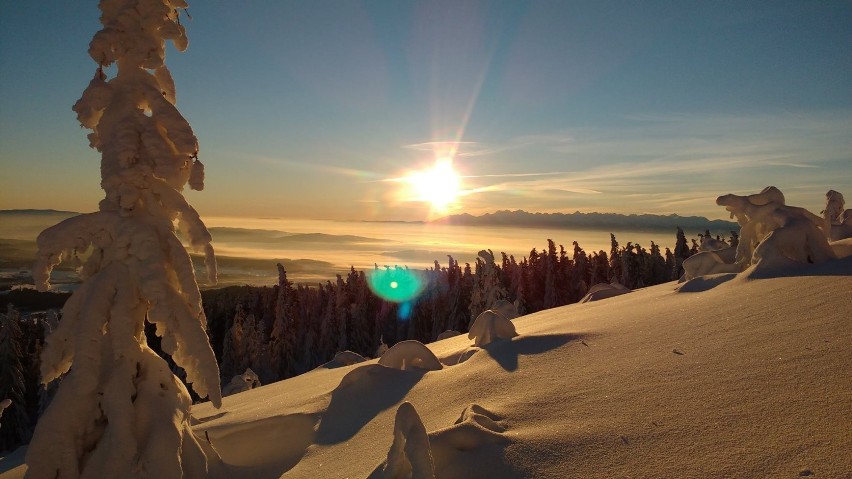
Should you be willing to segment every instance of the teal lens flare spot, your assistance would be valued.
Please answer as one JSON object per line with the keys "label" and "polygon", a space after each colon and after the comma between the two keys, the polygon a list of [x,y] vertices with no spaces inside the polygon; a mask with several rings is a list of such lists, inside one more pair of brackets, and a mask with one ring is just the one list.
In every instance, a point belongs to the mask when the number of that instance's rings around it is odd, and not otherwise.
{"label": "teal lens flare spot", "polygon": [[405,269],[395,268],[393,269],[377,270],[369,271],[367,277],[369,286],[373,293],[382,298],[388,301],[399,303],[409,302],[416,298],[423,290],[425,286],[425,282],[422,276],[417,272]]}

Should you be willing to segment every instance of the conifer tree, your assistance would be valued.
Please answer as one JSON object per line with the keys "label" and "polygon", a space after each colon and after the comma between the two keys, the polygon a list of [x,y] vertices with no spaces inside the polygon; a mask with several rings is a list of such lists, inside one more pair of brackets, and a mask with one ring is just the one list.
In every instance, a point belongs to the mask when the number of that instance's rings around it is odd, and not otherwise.
{"label": "conifer tree", "polygon": [[621,252],[619,249],[619,245],[614,234],[610,233],[611,239],[611,247],[609,259],[610,281],[622,281],[622,277],[624,270],[621,256]]}
{"label": "conifer tree", "polygon": [[548,252],[544,259],[545,265],[544,291],[543,306],[544,309],[549,309],[558,305],[557,286],[557,266],[558,262],[556,254],[556,250],[554,242],[548,238]]}
{"label": "conifer tree", "polygon": [[22,355],[22,336],[19,314],[10,303],[5,314],[0,313],[0,399],[11,399],[11,405],[3,411],[0,430],[0,451],[11,450],[29,440],[31,433],[30,421],[27,412],[25,397],[26,390],[22,365],[20,359]]}
{"label": "conifer tree", "polygon": [[589,284],[590,272],[589,260],[585,252],[580,246],[578,242],[574,240],[573,245],[573,255],[572,260],[574,273],[572,274],[570,291],[572,291],[566,302],[572,303],[577,301],[582,298],[593,283]]}
{"label": "conifer tree", "polygon": [[288,279],[284,267],[278,262],[279,279],[276,294],[275,317],[270,335],[270,367],[278,379],[294,376],[297,361],[296,354],[297,336],[296,309],[295,305],[296,293],[292,288],[292,284]]}
{"label": "conifer tree", "polygon": [[683,269],[682,264],[684,259],[688,258],[690,254],[689,246],[685,237],[683,230],[679,227],[677,227],[676,245],[674,251],[674,265],[672,274],[674,279],[680,278],[683,273]]}

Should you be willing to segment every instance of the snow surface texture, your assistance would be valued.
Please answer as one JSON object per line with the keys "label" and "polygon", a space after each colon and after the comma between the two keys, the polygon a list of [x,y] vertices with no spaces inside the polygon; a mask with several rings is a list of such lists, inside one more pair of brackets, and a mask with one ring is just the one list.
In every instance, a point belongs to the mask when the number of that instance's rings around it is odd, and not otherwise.
{"label": "snow surface texture", "polygon": [[[40,290],[48,289],[51,269],[62,261],[94,248],[81,270],[84,282],[63,307],[62,321],[47,338],[41,365],[42,381],[46,384],[64,374],[55,398],[39,422],[27,454],[28,478],[78,477],[87,478],[122,477],[206,477],[207,464],[205,452],[190,430],[190,394],[161,358],[147,346],[143,329],[145,320],[155,324],[163,348],[186,373],[186,378],[200,396],[208,396],[215,407],[221,404],[218,367],[205,332],[206,322],[190,257],[175,234],[175,221],[195,250],[205,253],[209,281],[216,282],[216,266],[209,232],[180,192],[187,183],[194,189],[203,189],[203,166],[197,159],[198,143],[189,124],[175,108],[175,85],[164,63],[166,39],[182,52],[187,46],[185,31],[178,18],[178,10],[187,6],[183,0],[101,0],[102,28],[92,39],[88,53],[100,66],[74,109],[82,126],[91,129],[90,145],[102,153],[101,185],[106,193],[97,212],[70,218],[44,231],[38,238],[38,258],[32,274]],[[116,63],[116,76],[108,81],[102,67]]]}
{"label": "snow surface texture", "polygon": [[718,197],[716,203],[729,211],[732,218],[736,217],[741,226],[739,242],[735,252],[724,244],[703,245],[703,251],[684,260],[684,281],[711,274],[740,272],[755,264],[754,275],[770,275],[791,265],[813,263],[821,263],[837,258],[837,249],[830,242],[845,238],[845,233],[839,229],[842,225],[836,223],[842,214],[844,204],[842,195],[834,190],[828,191],[826,207],[822,218],[805,209],[786,205],[783,193],[771,185],[759,193],[746,196],[730,194]]}
{"label": "snow surface texture", "polygon": [[223,397],[227,396],[252,389],[261,385],[260,379],[256,373],[248,367],[243,374],[235,375],[227,385],[222,390],[222,395]]}

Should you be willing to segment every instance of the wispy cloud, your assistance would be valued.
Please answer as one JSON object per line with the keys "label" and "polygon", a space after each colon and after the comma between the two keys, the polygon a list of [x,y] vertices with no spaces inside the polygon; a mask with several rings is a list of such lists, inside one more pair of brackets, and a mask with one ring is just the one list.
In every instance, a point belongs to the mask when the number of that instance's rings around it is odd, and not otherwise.
{"label": "wispy cloud", "polygon": [[[714,197],[724,193],[756,191],[772,183],[792,190],[804,182],[813,185],[807,198],[814,203],[821,201],[824,190],[838,183],[849,183],[852,171],[839,167],[851,158],[852,140],[848,127],[852,122],[852,111],[809,114],[747,117],[638,116],[619,128],[586,128],[547,134],[524,135],[488,148],[501,154],[488,159],[488,166],[498,172],[478,174],[472,166],[466,177],[472,195],[466,202],[484,207],[493,202],[493,209],[511,206],[543,210],[559,199],[570,209],[587,202],[585,195],[596,194],[597,210],[624,210],[656,212],[688,212],[724,216],[715,209]],[[572,165],[570,170],[543,170],[557,163]],[[550,158],[544,161],[534,161],[530,158]],[[520,163],[526,171],[516,171]]]}

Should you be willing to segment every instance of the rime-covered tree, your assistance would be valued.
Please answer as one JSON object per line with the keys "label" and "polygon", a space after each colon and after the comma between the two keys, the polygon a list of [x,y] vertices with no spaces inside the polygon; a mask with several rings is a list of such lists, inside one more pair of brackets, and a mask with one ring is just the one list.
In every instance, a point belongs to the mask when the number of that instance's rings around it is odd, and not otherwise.
{"label": "rime-covered tree", "polygon": [[[44,231],[38,238],[38,258],[32,274],[39,289],[47,289],[51,269],[62,261],[93,247],[82,269],[83,283],[66,302],[59,327],[47,338],[40,369],[45,384],[67,372],[53,400],[39,422],[26,457],[29,478],[80,477],[206,477],[206,455],[190,428],[190,396],[184,384],[173,375],[167,363],[148,346],[144,332],[145,321],[155,324],[163,349],[186,373],[187,380],[201,397],[208,396],[217,408],[221,403],[218,368],[205,331],[206,320],[190,257],[175,233],[175,221],[194,250],[205,252],[208,278],[216,282],[215,259],[208,230],[180,192],[187,183],[195,190],[203,189],[203,165],[197,160],[198,144],[191,127],[175,107],[175,87],[164,61],[166,40],[171,40],[181,52],[188,45],[185,31],[179,20],[179,9],[187,7],[183,0],[100,0],[102,29],[91,40],[89,53],[98,65],[93,79],[73,108],[82,126],[91,129],[89,144],[101,153],[101,186],[106,192],[97,212],[74,217]],[[115,64],[114,76],[109,80],[103,68]]]}
{"label": "rime-covered tree", "polygon": [[[471,320],[476,318],[481,312],[487,310],[498,300],[506,298],[507,294],[500,281],[498,269],[495,262],[493,252],[483,250],[479,252],[476,265],[476,272],[473,279],[474,283],[470,298],[470,304],[469,308]],[[467,329],[467,323],[464,328]]]}
{"label": "rime-covered tree", "polygon": [[6,314],[0,313],[0,399],[11,399],[11,404],[2,414],[2,427],[0,427],[0,452],[12,449],[27,441],[30,437],[31,432],[30,421],[26,411],[24,374],[20,358],[22,354],[22,336],[19,313],[9,304]]}

